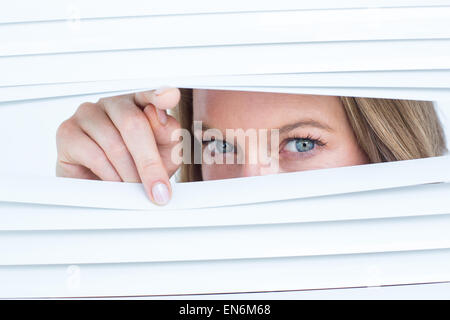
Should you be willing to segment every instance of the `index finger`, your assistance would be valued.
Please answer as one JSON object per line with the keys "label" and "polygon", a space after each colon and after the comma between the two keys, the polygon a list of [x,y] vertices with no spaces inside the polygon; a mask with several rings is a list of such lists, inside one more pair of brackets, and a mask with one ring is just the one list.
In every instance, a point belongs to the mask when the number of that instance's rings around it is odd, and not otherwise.
{"label": "index finger", "polygon": [[168,202],[170,198],[171,190],[168,174],[160,156],[158,148],[152,129],[148,120],[143,111],[136,106],[125,96],[120,99],[103,99],[100,104],[122,136],[123,140],[133,159],[142,182],[150,198],[157,204],[164,204]]}
{"label": "index finger", "polygon": [[175,107],[178,103],[180,99],[181,94],[178,88],[163,87],[158,89],[154,90],[139,92],[134,95],[135,104],[144,109],[149,104],[155,105],[154,106],[159,109],[169,109]]}

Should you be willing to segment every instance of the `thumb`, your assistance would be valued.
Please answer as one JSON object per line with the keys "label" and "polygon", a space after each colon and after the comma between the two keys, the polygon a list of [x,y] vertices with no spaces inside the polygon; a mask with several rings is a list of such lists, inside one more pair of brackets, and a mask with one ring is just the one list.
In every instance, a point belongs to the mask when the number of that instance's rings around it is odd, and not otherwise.
{"label": "thumb", "polygon": [[179,103],[181,95],[179,88],[161,87],[161,88],[154,90],[139,92],[135,94],[134,98],[136,105],[143,109],[150,104],[154,106],[159,109],[170,109],[174,107]]}
{"label": "thumb", "polygon": [[174,117],[167,115],[166,111],[156,108],[152,105],[149,105],[143,110],[149,121],[152,129],[161,159],[170,177],[180,166],[179,159],[172,158],[172,151],[180,142],[181,137],[180,124]]}

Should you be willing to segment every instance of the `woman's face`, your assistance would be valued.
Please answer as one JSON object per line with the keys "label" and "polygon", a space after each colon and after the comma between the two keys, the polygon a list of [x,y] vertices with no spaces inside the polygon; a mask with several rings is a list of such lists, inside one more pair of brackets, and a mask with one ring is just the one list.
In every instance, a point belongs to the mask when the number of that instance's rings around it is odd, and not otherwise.
{"label": "woman's face", "polygon": [[[194,121],[201,121],[204,135],[200,136],[198,131],[194,134],[202,139],[203,153],[202,174],[204,180],[220,179],[336,167],[357,165],[369,163],[365,153],[360,149],[339,98],[330,96],[301,95],[273,93],[208,90],[195,89],[193,95]],[[220,157],[222,161],[210,161]],[[217,129],[215,133],[207,128]]]}

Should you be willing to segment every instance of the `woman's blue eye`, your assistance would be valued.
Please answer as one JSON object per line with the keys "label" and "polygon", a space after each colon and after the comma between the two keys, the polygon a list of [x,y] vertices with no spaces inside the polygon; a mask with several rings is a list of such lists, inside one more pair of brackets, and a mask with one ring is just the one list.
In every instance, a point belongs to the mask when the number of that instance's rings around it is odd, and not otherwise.
{"label": "woman's blue eye", "polygon": [[227,153],[234,152],[234,147],[233,145],[222,140],[213,140],[208,142],[207,143],[207,147],[210,152]]}
{"label": "woman's blue eye", "polygon": [[286,144],[284,148],[286,151],[293,152],[306,152],[311,150],[315,148],[315,141],[310,139],[304,138],[296,138],[298,139],[293,139]]}

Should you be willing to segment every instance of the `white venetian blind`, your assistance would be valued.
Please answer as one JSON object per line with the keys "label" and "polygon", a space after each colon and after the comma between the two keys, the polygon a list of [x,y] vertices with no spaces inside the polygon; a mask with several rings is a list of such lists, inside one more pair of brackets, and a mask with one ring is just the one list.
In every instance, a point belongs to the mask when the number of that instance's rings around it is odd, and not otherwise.
{"label": "white venetian blind", "polygon": [[[3,174],[0,180],[0,297],[67,297],[163,295],[255,292],[410,284],[450,281],[450,157],[443,157],[219,181],[175,184],[173,201],[165,208],[153,206],[146,198],[142,185]],[[450,100],[450,1],[268,1],[250,2],[174,1],[36,1],[19,0],[0,6],[0,109],[27,102],[90,94],[104,96],[149,89],[164,85],[183,87],[431,100]]]}

